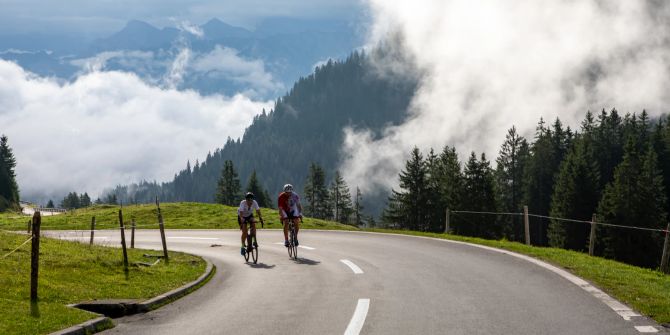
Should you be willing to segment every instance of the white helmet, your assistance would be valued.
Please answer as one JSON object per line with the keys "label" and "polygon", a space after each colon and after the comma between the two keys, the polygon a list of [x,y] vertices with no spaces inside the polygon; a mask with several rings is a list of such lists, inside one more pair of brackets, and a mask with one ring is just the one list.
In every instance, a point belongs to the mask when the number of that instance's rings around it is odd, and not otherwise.
{"label": "white helmet", "polygon": [[286,184],[285,186],[284,184],[283,191],[286,192],[293,192],[293,186],[290,184]]}

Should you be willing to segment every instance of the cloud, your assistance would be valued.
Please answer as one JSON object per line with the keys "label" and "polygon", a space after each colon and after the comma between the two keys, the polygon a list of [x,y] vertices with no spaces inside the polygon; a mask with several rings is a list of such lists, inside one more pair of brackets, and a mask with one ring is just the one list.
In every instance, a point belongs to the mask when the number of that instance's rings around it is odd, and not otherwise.
{"label": "cloud", "polygon": [[[624,112],[639,112],[646,108],[653,116],[666,112],[670,97],[666,88],[670,85],[669,4],[658,1],[624,1],[572,0],[550,1],[521,0],[512,2],[492,0],[418,0],[413,2],[369,0],[375,23],[370,34],[370,46],[399,37],[402,43],[395,44],[424,74],[410,107],[408,121],[401,125],[388,128],[382,138],[375,139],[364,131],[345,130],[346,139],[343,151],[347,156],[341,168],[350,184],[362,185],[363,192],[381,189],[385,191],[397,185],[397,176],[414,144],[425,150],[431,147],[440,149],[445,145],[455,145],[462,155],[474,150],[495,157],[507,129],[514,125],[527,136],[531,136],[540,117],[551,120],[557,117],[575,128],[586,111],[615,107]],[[398,71],[397,64],[380,64],[379,68]],[[375,178],[369,178],[369,171],[375,170]]]}
{"label": "cloud", "polygon": [[195,36],[200,39],[204,37],[204,31],[198,26],[187,21],[181,21],[177,26],[177,28],[181,30],[189,33]]}
{"label": "cloud", "polygon": [[118,184],[126,184],[144,179],[164,181],[171,179],[174,173],[183,167],[186,160],[200,158],[208,151],[223,145],[228,137],[239,137],[257,114],[272,107],[272,101],[258,102],[239,94],[232,97],[216,95],[204,97],[193,91],[180,91],[148,85],[134,74],[119,72],[92,72],[81,76],[72,82],[61,84],[52,79],[39,77],[25,71],[16,64],[0,60],[0,132],[8,136],[17,159],[17,178],[24,199],[34,199],[44,195],[58,197],[69,191],[86,192],[94,196],[105,188]]}
{"label": "cloud", "polygon": [[232,48],[224,47],[217,45],[211,52],[197,55],[194,59],[191,67],[194,72],[214,78],[224,78],[245,86],[249,86],[254,90],[264,94],[277,91],[283,88],[282,84],[274,79],[271,73],[265,71],[264,63],[261,59],[249,60],[245,59],[240,56],[238,51]]}
{"label": "cloud", "polygon": [[120,50],[118,51],[108,51],[102,52],[92,57],[71,60],[70,64],[81,68],[86,72],[93,72],[105,70],[108,62],[113,59],[118,60],[121,65],[125,67],[130,67],[138,69],[147,65],[150,64],[154,57],[153,51],[130,51]]}
{"label": "cloud", "polygon": [[92,57],[71,60],[70,64],[82,68],[81,74],[106,70],[111,62],[127,71],[133,72],[150,84],[159,84],[167,88],[183,88],[185,82],[197,84],[199,79],[203,79],[207,82],[230,82],[244,89],[244,94],[251,97],[268,96],[277,94],[284,89],[284,85],[266,70],[263,60],[257,59],[246,59],[235,49],[218,45],[208,52],[198,52],[191,50],[185,39],[181,38],[176,41],[173,49],[155,52],[145,51],[129,51],[123,50],[102,52]]}

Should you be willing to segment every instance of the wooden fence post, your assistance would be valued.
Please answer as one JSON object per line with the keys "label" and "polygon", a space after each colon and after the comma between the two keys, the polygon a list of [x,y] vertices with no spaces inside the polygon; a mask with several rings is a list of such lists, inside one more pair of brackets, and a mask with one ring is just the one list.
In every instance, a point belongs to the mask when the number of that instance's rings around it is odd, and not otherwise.
{"label": "wooden fence post", "polygon": [[661,263],[661,271],[667,274],[670,273],[669,265],[670,251],[670,237],[669,239],[670,232],[669,234],[670,228],[670,222],[666,228],[664,245],[662,258]]}
{"label": "wooden fence post", "polygon": [[131,224],[131,249],[134,249],[135,233],[136,223],[135,219],[132,219]]}
{"label": "wooden fence post", "polygon": [[125,230],[123,222],[122,210],[120,208],[119,213],[119,218],[121,237],[121,241],[123,253],[124,270],[128,272],[128,260],[126,247],[125,234]]}
{"label": "wooden fence post", "polygon": [[596,215],[595,212],[592,216],[591,226],[590,229],[589,250],[589,255],[592,256],[594,255],[595,242],[596,236]]}
{"label": "wooden fence post", "polygon": [[32,223],[32,219],[29,219],[27,225],[27,233],[30,234],[31,232]]}
{"label": "wooden fence post", "polygon": [[90,243],[88,244],[93,245],[94,239],[94,234],[96,222],[96,220],[95,216],[93,216],[91,222],[90,242]]}
{"label": "wooden fence post", "polygon": [[525,237],[525,241],[526,245],[531,245],[530,237],[529,220],[528,210],[528,206],[524,205],[524,221]]}
{"label": "wooden fence post", "polygon": [[448,207],[446,210],[446,215],[445,228],[444,233],[447,233],[447,235],[450,231],[450,210]]}
{"label": "wooden fence post", "polygon": [[165,260],[167,264],[169,260],[168,257],[168,253],[164,229],[164,224],[159,204],[158,197],[156,197],[156,201],[158,216],[159,226],[161,237],[164,255],[163,256]]}
{"label": "wooden fence post", "polygon": [[41,220],[41,216],[39,211],[34,213],[32,221],[32,237],[31,260],[31,278],[30,295],[30,299],[32,303],[36,303],[38,299],[38,282],[39,264],[40,232]]}

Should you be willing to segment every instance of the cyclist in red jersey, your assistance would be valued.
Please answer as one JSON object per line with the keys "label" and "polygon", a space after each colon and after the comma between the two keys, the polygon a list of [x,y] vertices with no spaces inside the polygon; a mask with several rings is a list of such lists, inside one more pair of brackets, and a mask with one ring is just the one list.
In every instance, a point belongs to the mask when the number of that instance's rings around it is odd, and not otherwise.
{"label": "cyclist in red jersey", "polygon": [[283,225],[283,229],[285,240],[285,246],[289,247],[288,236],[288,220],[292,220],[294,222],[296,230],[296,246],[298,242],[297,238],[299,230],[299,222],[302,217],[302,207],[300,203],[300,198],[297,194],[293,192],[293,186],[290,184],[286,184],[283,189],[284,191],[278,196],[278,206],[280,218]]}

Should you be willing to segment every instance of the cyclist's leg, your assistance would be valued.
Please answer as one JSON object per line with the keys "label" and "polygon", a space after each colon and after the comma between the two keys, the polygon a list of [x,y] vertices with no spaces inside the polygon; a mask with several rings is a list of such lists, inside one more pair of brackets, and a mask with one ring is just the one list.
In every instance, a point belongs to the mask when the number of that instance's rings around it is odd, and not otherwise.
{"label": "cyclist's leg", "polygon": [[252,217],[250,220],[251,227],[251,231],[252,241],[253,242],[255,246],[257,246],[256,237],[256,222],[254,218]]}
{"label": "cyclist's leg", "polygon": [[246,240],[247,236],[247,224],[246,222],[242,222],[240,226],[241,226],[242,233],[241,238],[241,242],[243,248],[245,245]]}
{"label": "cyclist's leg", "polygon": [[285,242],[288,241],[288,217],[282,208],[281,210],[280,208],[280,220],[283,226],[283,231],[285,239]]}
{"label": "cyclist's leg", "polygon": [[293,220],[295,227],[296,241],[297,243],[298,238],[299,226],[300,228],[299,223],[300,221],[298,217],[295,217]]}

